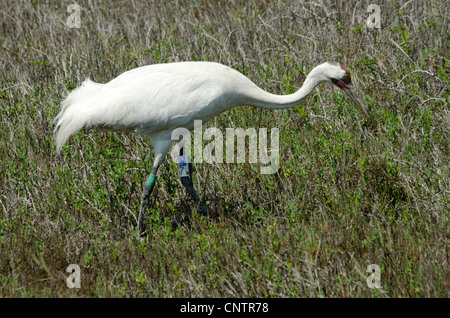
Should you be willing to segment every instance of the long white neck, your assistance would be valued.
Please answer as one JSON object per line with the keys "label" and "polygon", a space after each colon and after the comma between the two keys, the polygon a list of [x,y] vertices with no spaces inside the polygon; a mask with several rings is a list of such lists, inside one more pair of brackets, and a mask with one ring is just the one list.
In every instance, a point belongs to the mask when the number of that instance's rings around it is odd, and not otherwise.
{"label": "long white neck", "polygon": [[269,109],[282,109],[294,107],[302,102],[313,90],[318,84],[328,80],[320,68],[316,67],[310,72],[301,88],[295,93],[287,95],[278,95],[269,93],[261,89],[255,85],[249,89],[248,88],[244,94],[243,103],[244,105],[253,106]]}

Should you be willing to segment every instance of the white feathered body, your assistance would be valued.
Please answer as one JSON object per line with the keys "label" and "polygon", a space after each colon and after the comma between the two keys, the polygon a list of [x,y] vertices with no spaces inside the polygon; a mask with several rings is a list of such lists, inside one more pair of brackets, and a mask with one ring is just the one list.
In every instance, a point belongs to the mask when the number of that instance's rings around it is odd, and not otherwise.
{"label": "white feathered body", "polygon": [[170,139],[170,132],[177,127],[184,127],[192,131],[194,119],[201,119],[204,123],[233,106],[239,104],[241,96],[238,92],[245,86],[256,86],[245,76],[233,69],[221,64],[204,62],[184,62],[182,63],[156,64],[137,68],[126,72],[105,84],[95,83],[88,79],[79,87],[70,93],[62,103],[61,110],[55,120],[57,124],[55,129],[58,152],[70,136],[79,130],[95,128],[102,130],[125,131],[133,131],[151,138],[164,132]]}
{"label": "white feathered body", "polygon": [[222,112],[234,106],[245,105],[267,108],[288,108],[300,103],[318,83],[329,80],[325,73],[336,72],[339,77],[343,71],[338,67],[328,63],[321,64],[311,71],[300,90],[291,95],[276,95],[266,92],[258,87],[243,74],[225,65],[209,62],[181,62],[177,63],[156,64],[133,69],[122,74],[105,84],[94,83],[88,79],[68,95],[62,103],[60,112],[55,119],[56,124],[55,135],[58,153],[69,137],[81,129],[89,129],[94,128],[102,130],[125,131],[133,131],[150,138],[153,145],[164,143],[160,148],[169,149],[172,129],[183,127],[192,131],[195,119],[200,119],[205,123]]}

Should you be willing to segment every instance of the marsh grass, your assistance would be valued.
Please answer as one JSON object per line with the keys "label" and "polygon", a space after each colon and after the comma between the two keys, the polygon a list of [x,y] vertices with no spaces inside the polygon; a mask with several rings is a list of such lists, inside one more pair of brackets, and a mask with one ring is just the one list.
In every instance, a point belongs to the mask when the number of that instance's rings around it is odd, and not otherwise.
{"label": "marsh grass", "polygon": [[[449,121],[449,7],[447,1],[382,1],[380,30],[366,27],[368,1],[317,2],[299,1],[237,1],[223,2],[197,1],[163,1],[137,2],[81,1],[81,29],[66,27],[68,1],[2,1],[0,5],[0,137],[0,296],[5,297],[430,297],[449,297]],[[80,133],[72,137],[58,157],[52,138],[53,121],[63,97],[86,78],[105,83],[124,71],[142,65],[187,60],[211,60],[236,68],[265,90],[283,95],[297,90],[312,67],[326,60],[339,62],[350,69],[356,86],[368,104],[374,120],[368,122],[342,93],[329,85],[320,85],[304,104],[282,112],[243,107],[232,109],[207,124],[222,129],[229,127],[280,128],[281,167],[275,175],[259,175],[259,164],[196,164],[193,182],[215,217],[211,220],[202,219],[178,182],[176,167],[168,161],[161,169],[151,215],[147,221],[147,235],[141,240],[134,239],[142,185],[151,169],[152,151],[148,141],[132,134],[106,133]],[[67,265],[81,265],[81,289],[70,289],[66,287]],[[381,269],[381,289],[368,289],[366,267],[377,263]],[[170,222],[178,214],[191,215],[186,225],[173,229]]]}

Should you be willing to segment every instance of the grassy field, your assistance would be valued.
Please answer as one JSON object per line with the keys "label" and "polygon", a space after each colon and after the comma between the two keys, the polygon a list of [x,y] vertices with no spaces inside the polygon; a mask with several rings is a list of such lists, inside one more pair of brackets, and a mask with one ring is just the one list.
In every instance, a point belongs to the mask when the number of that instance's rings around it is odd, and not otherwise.
{"label": "grassy field", "polygon": [[[449,38],[449,5],[447,1],[379,1],[381,29],[367,27],[369,1],[221,1],[178,1],[80,1],[80,28],[67,27],[69,1],[0,1],[0,297],[450,297],[449,242],[450,181]],[[194,183],[214,216],[210,221],[201,217],[179,181],[175,164],[167,161],[161,168],[151,213],[146,222],[147,236],[136,240],[136,223],[142,187],[150,172],[153,156],[149,141],[128,133],[77,133],[57,156],[53,140],[54,118],[64,97],[87,77],[105,83],[125,71],[145,64],[202,59],[219,62],[237,69],[267,91],[283,95],[297,91],[311,68],[325,61],[338,61],[350,69],[354,83],[374,118],[368,121],[343,93],[331,85],[319,85],[306,103],[287,110],[274,111],[239,106],[209,122],[205,127],[229,128],[280,128],[280,169],[274,175],[259,174],[259,164],[195,164]],[[66,287],[66,269],[71,263],[81,266],[81,289]],[[367,287],[368,265],[379,265],[381,289]],[[188,224],[172,230],[171,222],[177,213],[191,214]]]}

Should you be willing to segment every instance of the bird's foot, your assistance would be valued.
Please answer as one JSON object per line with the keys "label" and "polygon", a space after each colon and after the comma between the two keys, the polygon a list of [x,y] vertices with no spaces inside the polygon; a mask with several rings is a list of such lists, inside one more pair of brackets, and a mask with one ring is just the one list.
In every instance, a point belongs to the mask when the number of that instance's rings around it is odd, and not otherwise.
{"label": "bird's foot", "polygon": [[146,184],[141,195],[141,206],[139,215],[138,220],[138,232],[137,237],[139,238],[143,235],[144,219],[147,213],[147,209],[150,205],[150,196],[152,192],[154,186],[149,186],[151,185]]}
{"label": "bird's foot", "polygon": [[207,215],[208,217],[208,211],[204,203],[200,200],[199,203],[199,209],[201,213],[201,215],[206,217]]}

